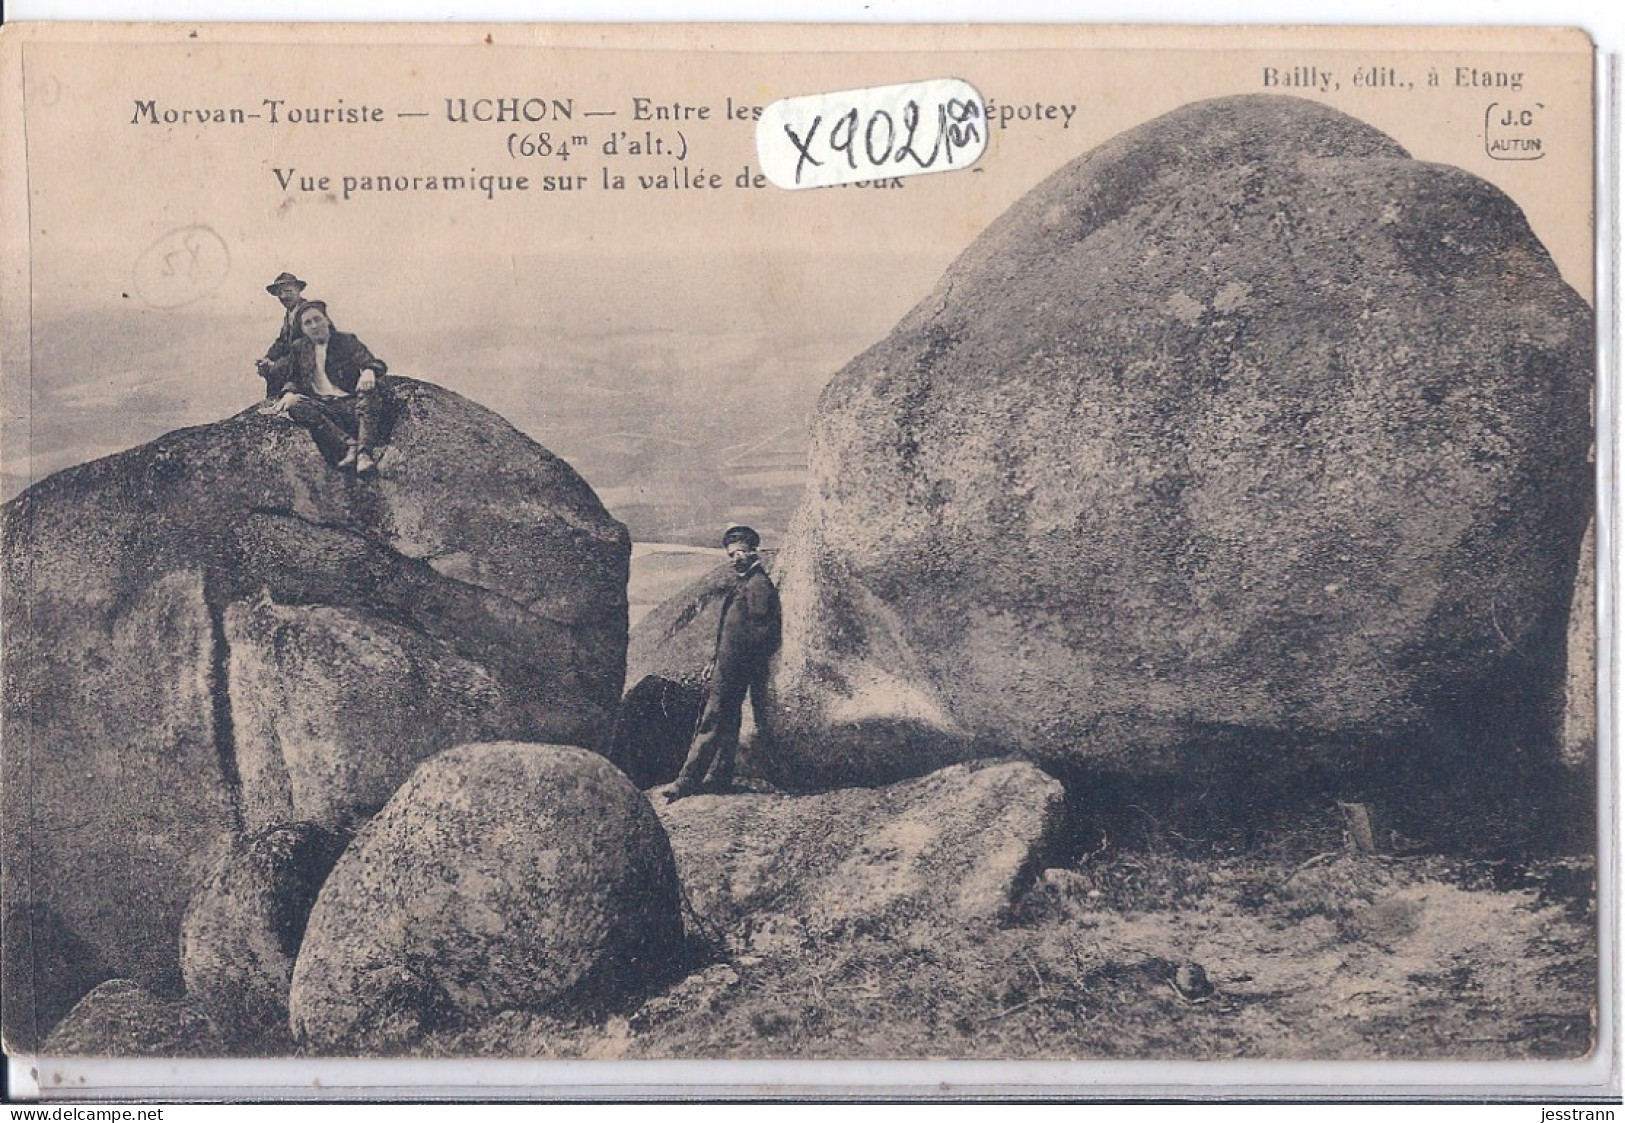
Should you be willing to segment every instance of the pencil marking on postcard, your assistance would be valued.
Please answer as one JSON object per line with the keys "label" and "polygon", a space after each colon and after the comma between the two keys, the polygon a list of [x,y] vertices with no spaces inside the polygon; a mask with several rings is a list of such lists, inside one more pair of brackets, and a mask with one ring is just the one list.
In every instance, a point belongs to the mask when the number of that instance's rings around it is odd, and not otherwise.
{"label": "pencil marking on postcard", "polygon": [[190,303],[214,291],[231,272],[230,253],[223,239],[209,226],[196,225],[177,229],[166,234],[148,248],[137,261],[134,270],[136,289],[145,303],[154,308],[176,308]]}
{"label": "pencil marking on postcard", "polygon": [[774,185],[788,189],[830,186],[969,168],[981,155],[987,143],[987,105],[971,84],[959,79],[940,79],[782,99],[767,106],[757,124],[757,153],[763,171]]}

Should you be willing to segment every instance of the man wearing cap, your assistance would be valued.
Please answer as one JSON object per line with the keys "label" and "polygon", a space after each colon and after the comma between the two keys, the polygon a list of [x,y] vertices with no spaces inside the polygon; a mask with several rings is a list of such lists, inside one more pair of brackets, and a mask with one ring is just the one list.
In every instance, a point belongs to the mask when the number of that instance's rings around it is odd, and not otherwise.
{"label": "man wearing cap", "polygon": [[301,335],[291,343],[287,354],[269,366],[266,376],[269,396],[275,399],[265,411],[274,415],[285,416],[308,428],[327,462],[365,474],[375,469],[383,406],[379,379],[388,369],[355,335],[335,330],[323,301],[306,301],[298,307],[298,325]]}
{"label": "man wearing cap", "polygon": [[685,762],[675,782],[663,791],[667,802],[683,798],[707,788],[722,789],[731,784],[745,698],[749,692],[760,725],[761,704],[769,661],[779,645],[781,622],[778,592],[759,560],[760,535],[749,526],[733,525],[724,532],[723,543],[736,578],[722,602],[714,657],[706,672],[709,680],[707,698]]}
{"label": "man wearing cap", "polygon": [[[282,272],[266,287],[266,291],[275,296],[286,310],[281,330],[262,359],[256,361],[256,367],[260,375],[270,381],[272,368],[289,354],[292,345],[301,335],[298,319],[298,310],[303,301],[302,293],[307,286],[305,282],[289,272]],[[268,392],[267,397],[275,396]]]}

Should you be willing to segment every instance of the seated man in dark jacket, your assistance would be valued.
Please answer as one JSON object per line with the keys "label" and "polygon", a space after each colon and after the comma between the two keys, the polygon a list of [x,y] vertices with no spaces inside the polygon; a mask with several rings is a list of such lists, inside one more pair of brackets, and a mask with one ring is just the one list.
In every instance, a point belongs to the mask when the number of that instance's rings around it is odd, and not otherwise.
{"label": "seated man in dark jacket", "polygon": [[706,671],[709,681],[706,701],[685,762],[676,781],[663,791],[668,802],[694,794],[705,788],[722,789],[731,784],[745,698],[749,692],[760,726],[761,704],[770,659],[779,646],[781,625],[780,607],[777,589],[762,567],[758,554],[760,535],[750,527],[735,525],[726,529],[723,541],[735,574],[735,583],[722,602],[714,659]]}
{"label": "seated man in dark jacket", "polygon": [[378,440],[382,424],[382,395],[377,381],[388,369],[356,336],[335,330],[322,301],[310,301],[301,306],[297,315],[302,336],[291,343],[287,354],[272,364],[266,376],[271,413],[286,416],[309,429],[324,457],[339,468],[354,468],[359,475],[373,471],[376,466]]}

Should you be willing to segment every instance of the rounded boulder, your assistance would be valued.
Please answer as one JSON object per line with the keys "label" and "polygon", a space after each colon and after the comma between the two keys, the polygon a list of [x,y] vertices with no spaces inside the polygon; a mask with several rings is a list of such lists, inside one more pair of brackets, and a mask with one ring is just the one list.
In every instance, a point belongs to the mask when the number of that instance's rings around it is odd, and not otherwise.
{"label": "rounded boulder", "polygon": [[110,979],[93,988],[66,1014],[45,1039],[42,1053],[57,1056],[134,1057],[170,1058],[219,1056],[227,1052],[226,1041],[202,1010],[185,1000],[156,995],[131,979]]}
{"label": "rounded boulder", "polygon": [[[1060,169],[991,225],[887,338],[851,362],[824,390],[817,409],[808,491],[779,560],[785,638],[772,681],[769,720],[785,781],[802,784],[874,783],[973,757],[1014,752],[1054,769],[1183,771],[1266,745],[1279,757],[1339,761],[1377,751],[1458,764],[1457,777],[1509,787],[1557,746],[1571,585],[1590,504],[1592,316],[1509,197],[1472,173],[1417,159],[1370,125],[1305,99],[1256,95],[1195,103],[1122,134]],[[1473,764],[1503,749],[1514,761],[1506,768]]]}
{"label": "rounded boulder", "polygon": [[571,747],[502,743],[458,747],[424,763],[347,849],[317,897],[294,970],[289,1004],[291,1033],[303,1046],[325,1053],[406,1052],[428,1032],[474,1027],[508,1010],[566,1012],[598,1009],[657,980],[681,955],[682,927],[677,876],[670,843],[651,806],[624,775],[601,756]]}

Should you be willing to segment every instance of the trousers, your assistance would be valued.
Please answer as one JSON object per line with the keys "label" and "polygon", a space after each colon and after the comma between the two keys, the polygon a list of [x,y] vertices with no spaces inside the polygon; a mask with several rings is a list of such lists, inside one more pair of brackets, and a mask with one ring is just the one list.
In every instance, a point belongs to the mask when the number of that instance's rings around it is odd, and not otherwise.
{"label": "trousers", "polygon": [[377,388],[341,398],[307,397],[288,408],[287,415],[309,431],[322,455],[331,464],[337,464],[346,454],[353,438],[362,449],[373,449],[380,430],[382,417],[382,398]]}
{"label": "trousers", "polygon": [[765,729],[761,708],[767,676],[767,662],[763,659],[760,665],[747,671],[723,674],[720,667],[712,682],[686,759],[678,775],[677,783],[683,787],[725,785],[733,779],[745,698],[749,694],[758,730]]}

